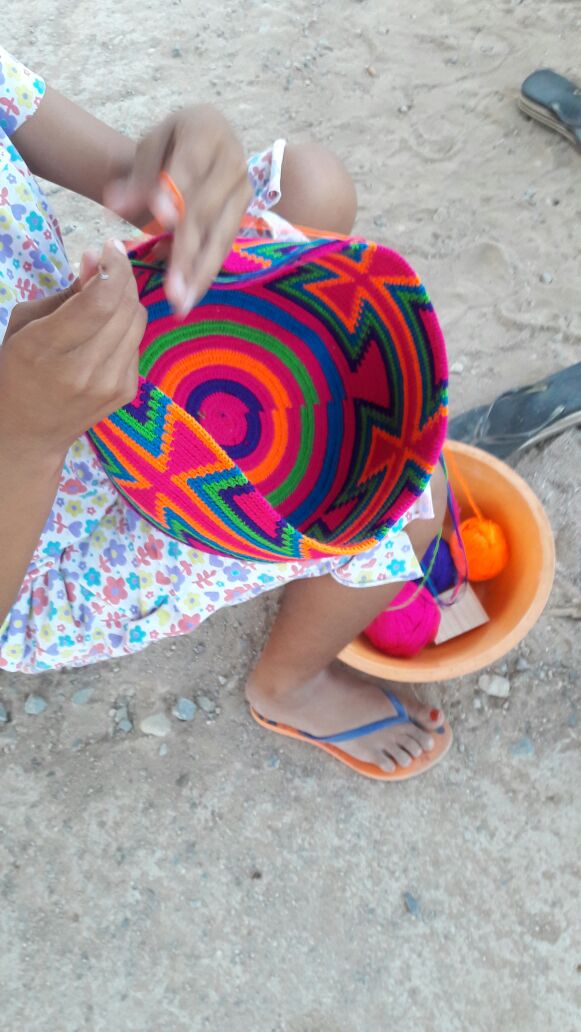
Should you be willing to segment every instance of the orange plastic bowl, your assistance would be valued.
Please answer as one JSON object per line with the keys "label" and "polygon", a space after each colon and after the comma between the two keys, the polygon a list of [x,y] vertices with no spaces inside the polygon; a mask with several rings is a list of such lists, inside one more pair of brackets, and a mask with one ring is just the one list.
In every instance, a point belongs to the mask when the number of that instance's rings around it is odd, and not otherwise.
{"label": "orange plastic bowl", "polygon": [[[477,503],[484,515],[498,522],[507,536],[510,553],[509,565],[495,580],[473,585],[490,619],[487,624],[437,646],[430,646],[415,657],[407,659],[389,657],[378,650],[362,635],[345,648],[338,656],[344,663],[368,674],[393,681],[408,682],[426,682],[447,680],[473,673],[497,661],[517,645],[537,622],[548,600],[554,579],[555,565],[554,541],[548,518],[538,499],[523,479],[504,463],[485,452],[463,443],[448,441],[444,452],[451,452]],[[455,479],[454,471],[449,469],[450,480],[463,517],[472,514],[461,486]]]}

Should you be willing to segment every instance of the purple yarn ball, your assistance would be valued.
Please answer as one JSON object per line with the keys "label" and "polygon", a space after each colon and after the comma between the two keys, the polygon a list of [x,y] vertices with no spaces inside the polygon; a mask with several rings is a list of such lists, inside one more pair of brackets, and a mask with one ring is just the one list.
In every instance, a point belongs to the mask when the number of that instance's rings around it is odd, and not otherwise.
{"label": "purple yarn ball", "polygon": [[[439,595],[453,587],[457,579],[457,572],[448,543],[442,538],[439,543],[437,554],[433,567],[426,582],[426,586],[434,595]],[[437,542],[436,537],[429,546],[421,563],[422,569],[425,575],[429,569]]]}

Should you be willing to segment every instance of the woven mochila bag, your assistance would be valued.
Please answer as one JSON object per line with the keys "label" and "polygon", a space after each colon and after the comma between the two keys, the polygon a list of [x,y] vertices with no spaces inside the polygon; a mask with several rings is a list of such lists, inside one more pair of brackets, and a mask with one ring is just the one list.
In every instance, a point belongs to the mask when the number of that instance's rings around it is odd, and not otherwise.
{"label": "woven mochila bag", "polygon": [[140,348],[140,380],[137,398],[88,431],[108,476],[134,509],[161,531],[195,548],[251,561],[305,560],[362,553],[380,540],[426,488],[442,450],[447,418],[447,366],[443,337],[426,291],[408,264],[395,252],[363,239],[324,237],[296,243],[238,239],[212,287],[184,320],[174,315],[164,293],[163,268],[157,267],[151,253],[156,241],[148,239],[130,252],[141,302],[147,309],[148,323]]}

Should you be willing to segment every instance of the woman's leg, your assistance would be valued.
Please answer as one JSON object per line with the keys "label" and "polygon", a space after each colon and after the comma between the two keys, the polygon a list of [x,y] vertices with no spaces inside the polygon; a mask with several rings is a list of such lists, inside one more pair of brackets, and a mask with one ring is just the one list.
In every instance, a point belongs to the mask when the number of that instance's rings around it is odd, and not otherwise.
{"label": "woman's leg", "polygon": [[354,184],[348,172],[337,156],[319,144],[289,144],[285,148],[281,174],[281,199],[273,210],[292,224],[348,235],[352,230],[357,211],[357,198]]}
{"label": "woman's leg", "polygon": [[[286,587],[278,616],[259,662],[249,680],[246,691],[250,703],[264,716],[316,735],[329,735],[393,715],[393,707],[379,686],[366,681],[350,670],[332,662],[340,650],[362,631],[380,611],[386,608],[401,588],[401,583],[369,588],[351,588],[340,585],[329,575],[293,582]],[[442,722],[442,713],[420,704],[411,691],[397,688],[395,692],[421,727],[411,724],[397,726],[342,744],[341,748],[361,760],[376,764],[386,770],[393,770],[396,764],[407,767],[412,759],[434,746],[430,733]],[[431,481],[435,517],[431,520],[420,520],[410,523],[407,531],[416,554],[421,558],[442,525],[446,508],[446,483],[439,466]]]}
{"label": "woman's leg", "polygon": [[[333,661],[342,648],[361,632],[377,614],[386,608],[401,588],[401,583],[371,588],[346,588],[329,576],[292,582],[286,587],[279,614],[258,665],[250,677],[246,690],[249,701],[263,716],[317,735],[334,734],[393,714],[393,707],[380,688]],[[357,201],[353,181],[337,157],[318,144],[287,145],[282,169],[281,200],[274,210],[291,223],[349,235],[356,217]],[[433,747],[431,733],[441,722],[443,714],[419,704],[411,691],[395,690],[421,728],[409,723],[342,744],[342,748],[356,757],[391,771],[397,764],[408,766],[412,758]],[[407,531],[417,555],[421,557],[443,523],[446,505],[446,492],[443,474],[439,468],[432,481],[435,519],[411,522]]]}

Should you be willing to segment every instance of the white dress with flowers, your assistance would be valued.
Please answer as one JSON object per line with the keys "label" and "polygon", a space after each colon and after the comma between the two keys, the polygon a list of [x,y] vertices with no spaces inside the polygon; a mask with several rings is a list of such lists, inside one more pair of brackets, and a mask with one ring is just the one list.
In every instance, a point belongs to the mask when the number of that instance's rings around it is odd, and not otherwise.
{"label": "white dress with flowers", "polygon": [[[0,629],[0,669],[33,673],[65,666],[72,667],[136,652],[152,642],[191,631],[222,606],[240,603],[294,579],[328,573],[347,586],[360,587],[414,579],[422,574],[403,526],[414,518],[430,518],[433,514],[429,489],[394,527],[389,536],[369,552],[351,559],[265,563],[243,562],[198,551],[169,538],[142,519],[118,493],[104,473],[87,439],[81,437],[69,451],[53,506],[17,599]],[[10,138],[42,101],[45,83],[0,47],[0,344],[14,304],[60,291],[73,280],[57,221],[40,188]],[[249,160],[249,173],[255,192],[248,212],[264,217],[276,237],[296,237],[296,230],[268,210],[280,200],[280,176],[285,142],[279,140],[271,149]]]}

